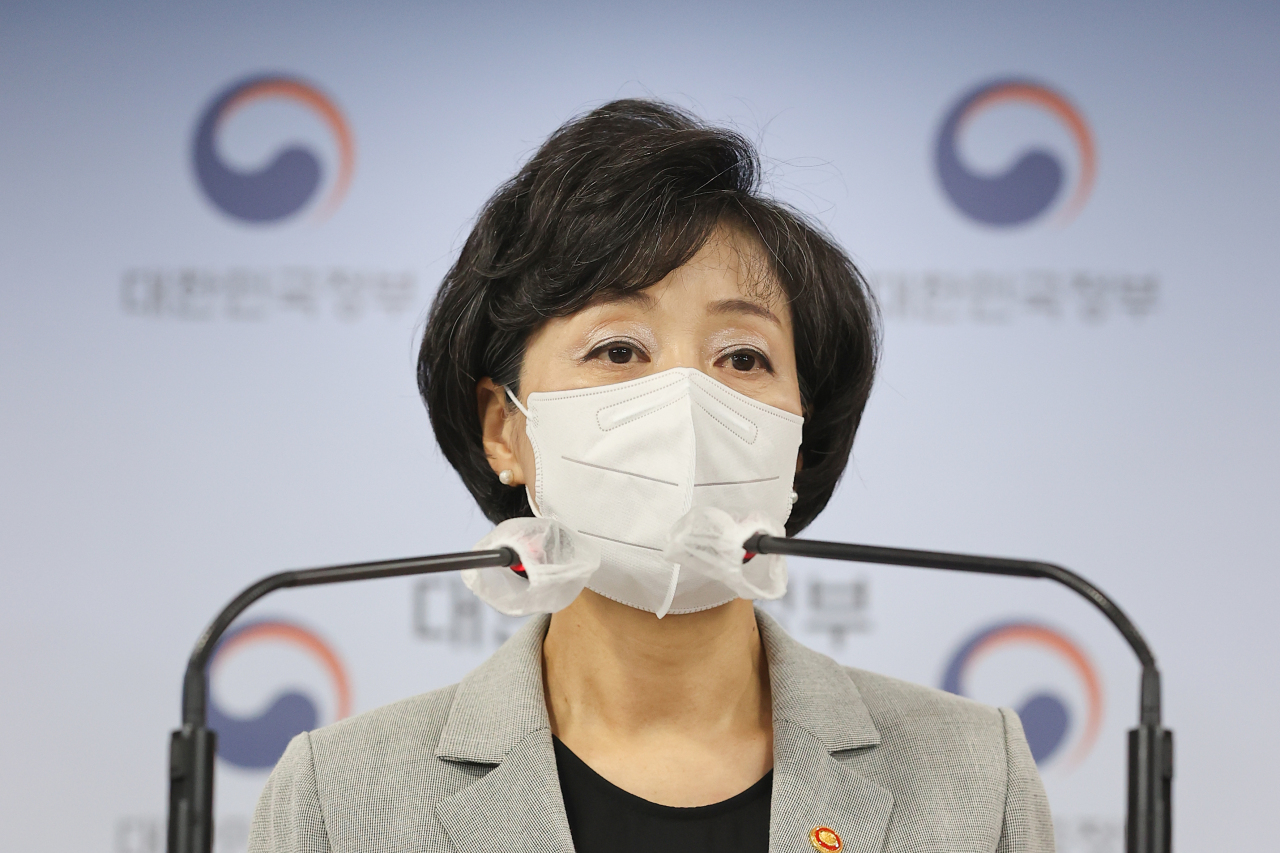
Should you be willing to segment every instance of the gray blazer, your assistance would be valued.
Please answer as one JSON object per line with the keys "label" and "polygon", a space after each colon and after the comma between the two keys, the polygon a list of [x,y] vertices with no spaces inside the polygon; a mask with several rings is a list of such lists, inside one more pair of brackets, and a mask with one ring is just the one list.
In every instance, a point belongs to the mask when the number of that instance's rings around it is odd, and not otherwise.
{"label": "gray blazer", "polygon": [[[572,853],[573,846],[560,791],[543,690],[541,648],[549,618],[533,618],[488,660],[457,684],[378,709],[294,738],[270,777],[255,811],[249,842],[250,853],[358,853],[420,851]],[[841,835],[844,853],[883,851],[1037,853],[1055,848],[1048,803],[1016,713],[845,666],[794,641],[767,614],[757,611],[771,678],[775,760],[769,851],[811,853],[810,830],[827,826]]]}

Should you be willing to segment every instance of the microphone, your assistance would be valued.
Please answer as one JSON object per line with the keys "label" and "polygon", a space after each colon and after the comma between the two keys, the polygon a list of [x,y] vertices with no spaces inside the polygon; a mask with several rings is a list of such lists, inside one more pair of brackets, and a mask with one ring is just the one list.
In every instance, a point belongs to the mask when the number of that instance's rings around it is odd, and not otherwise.
{"label": "microphone", "polygon": [[[1080,575],[1050,563],[980,556],[784,538],[755,534],[743,544],[748,555],[763,553],[1055,580],[1086,598],[1119,629],[1142,665],[1139,726],[1129,732],[1129,785],[1126,852],[1131,853],[1170,853],[1172,762],[1172,732],[1161,727],[1161,687],[1154,656],[1134,624],[1108,596]],[[248,587],[223,608],[199,638],[187,664],[183,685],[182,727],[172,732],[170,742],[168,853],[211,853],[213,838],[213,800],[216,733],[207,728],[207,665],[218,641],[236,617],[261,597],[284,588],[502,566],[521,567],[520,558],[512,548],[489,550],[281,572],[262,579]]]}
{"label": "microphone", "polygon": [[200,636],[188,661],[183,684],[182,727],[171,733],[169,773],[168,853],[211,853],[213,841],[213,800],[216,733],[207,727],[207,664],[219,640],[236,617],[257,600],[278,589],[500,566],[519,566],[519,558],[511,548],[503,547],[497,549],[281,572],[265,577],[245,589],[223,608]]}
{"label": "microphone", "polygon": [[1128,732],[1128,795],[1126,829],[1126,853],[1171,853],[1173,733],[1161,726],[1161,691],[1160,676],[1153,653],[1138,629],[1116,603],[1085,578],[1061,566],[1045,562],[776,537],[760,533],[751,537],[743,544],[747,554],[777,554],[864,563],[870,563],[1053,580],[1087,599],[1119,630],[1141,663],[1138,726]]}

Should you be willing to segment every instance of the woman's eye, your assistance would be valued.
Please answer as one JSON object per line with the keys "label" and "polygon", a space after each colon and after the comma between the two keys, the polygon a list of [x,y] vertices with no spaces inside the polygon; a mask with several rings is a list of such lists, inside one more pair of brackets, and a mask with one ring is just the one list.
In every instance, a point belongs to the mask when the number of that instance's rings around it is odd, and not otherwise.
{"label": "woman's eye", "polygon": [[638,345],[627,341],[615,340],[596,346],[582,358],[583,363],[592,362],[607,358],[610,363],[617,365],[626,365],[649,360],[644,350]]}
{"label": "woman's eye", "polygon": [[734,370],[742,372],[748,372],[764,366],[767,370],[767,365],[761,355],[755,352],[747,350],[743,350],[732,353],[729,358],[730,363]]}

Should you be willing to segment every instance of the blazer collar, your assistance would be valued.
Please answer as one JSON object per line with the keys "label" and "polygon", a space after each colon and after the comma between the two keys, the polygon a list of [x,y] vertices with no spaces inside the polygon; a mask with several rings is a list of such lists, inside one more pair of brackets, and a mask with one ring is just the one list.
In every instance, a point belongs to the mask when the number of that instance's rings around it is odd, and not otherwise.
{"label": "blazer collar", "polygon": [[[534,853],[572,853],[572,841],[560,791],[543,691],[541,649],[550,617],[534,617],[489,659],[460,682],[435,753],[441,759],[499,766],[437,805],[434,810],[460,853],[482,853],[497,848]],[[871,853],[882,849],[894,800],[888,790],[848,768],[833,755],[878,745],[881,738],[853,681],[838,663],[793,641],[770,616],[756,611],[769,668],[774,719],[774,784],[771,805],[770,850],[813,853],[808,834],[817,827],[829,827],[841,835],[843,853]]]}
{"label": "blazer collar", "polygon": [[769,848],[772,853],[814,853],[809,834],[822,826],[839,833],[842,853],[872,853],[882,850],[894,799],[888,790],[843,765],[833,754],[878,746],[881,738],[855,684],[841,665],[793,640],[769,615],[757,609],[757,619],[769,666],[774,722],[774,769]]}
{"label": "blazer collar", "polygon": [[[542,679],[541,651],[550,616],[533,617],[490,658],[460,682],[435,753],[438,758],[498,765],[518,742],[537,729],[549,728]],[[780,719],[809,732],[829,753],[878,745],[881,738],[855,685],[841,665],[793,640],[766,612],[755,610],[768,662],[775,728]]]}
{"label": "blazer collar", "polygon": [[573,843],[562,798],[544,696],[541,652],[549,616],[533,617],[488,660],[461,680],[434,755],[445,760],[497,765],[478,780],[435,804],[434,811],[458,853],[491,853],[494,849],[522,853],[573,853]]}
{"label": "blazer collar", "polygon": [[500,764],[473,783],[435,804],[434,811],[455,849],[461,853],[491,853],[496,850],[518,853],[574,853],[573,841],[563,802],[550,730],[543,728],[531,732],[513,746]]}
{"label": "blazer collar", "polygon": [[548,615],[534,616],[512,636],[488,659],[459,683],[435,753],[438,758],[484,764],[500,764],[512,750],[532,732],[549,728],[543,685],[542,645],[550,619]]}
{"label": "blazer collar", "polygon": [[768,662],[775,730],[780,719],[805,730],[820,742],[828,753],[878,745],[880,737],[858,690],[844,668],[830,658],[806,647],[790,637],[771,616],[757,608],[756,616]]}

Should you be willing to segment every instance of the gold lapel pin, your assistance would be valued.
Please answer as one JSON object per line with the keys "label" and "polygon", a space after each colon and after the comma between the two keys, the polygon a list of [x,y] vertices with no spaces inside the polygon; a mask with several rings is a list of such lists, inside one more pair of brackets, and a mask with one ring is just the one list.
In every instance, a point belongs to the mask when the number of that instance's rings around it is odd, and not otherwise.
{"label": "gold lapel pin", "polygon": [[838,833],[826,826],[818,826],[813,828],[809,834],[809,840],[812,847],[819,853],[838,853],[842,848],[842,842]]}

